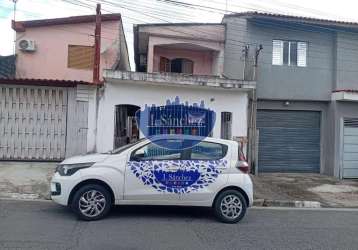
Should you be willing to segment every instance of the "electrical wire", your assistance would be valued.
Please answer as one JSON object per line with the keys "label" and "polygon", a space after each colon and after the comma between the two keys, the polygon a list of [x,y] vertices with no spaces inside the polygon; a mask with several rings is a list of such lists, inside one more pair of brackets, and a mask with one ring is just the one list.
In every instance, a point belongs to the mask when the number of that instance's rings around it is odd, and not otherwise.
{"label": "electrical wire", "polygon": [[[79,1],[75,1],[78,2],[80,2],[75,5],[83,7],[89,8],[88,7],[92,8],[92,6],[87,5],[89,4],[84,4]],[[239,42],[241,44],[251,44],[246,41],[232,40],[235,42]],[[150,16],[154,18],[156,18],[162,21],[168,22],[168,21],[161,18],[159,19],[158,17],[151,15]],[[123,8],[125,9],[128,9],[128,7],[123,5],[122,6],[118,6]],[[73,4],[76,4],[70,1],[62,0],[64,1]],[[139,20],[132,17],[126,17],[128,18],[137,20]],[[92,37],[92,34],[83,33],[85,34],[83,35],[91,35]],[[267,46],[272,46],[272,44],[267,44]],[[136,10],[131,8],[131,9],[129,10],[134,11]],[[321,51],[318,52],[323,54],[325,54]],[[175,31],[180,33],[180,31],[175,30]],[[148,13],[145,13],[145,15],[149,15]],[[109,1],[102,1],[105,2],[111,2]],[[308,50],[311,52],[314,52],[310,50]],[[179,1],[175,1],[173,2],[177,2]],[[110,4],[114,4],[113,2]],[[254,44],[257,45],[257,43]],[[343,47],[342,49],[344,49]],[[238,54],[240,54],[239,52]],[[241,47],[242,49],[242,46]]]}
{"label": "electrical wire", "polygon": [[[331,70],[329,68],[315,67],[317,69],[328,69]],[[271,44],[270,44],[271,46],[273,45]],[[227,55],[226,57],[228,57]],[[232,54],[232,53],[231,52],[231,54]],[[312,67],[311,66],[311,68],[312,68]]]}
{"label": "electrical wire", "polygon": [[[314,49],[310,49],[310,53],[316,53],[314,52],[325,55],[324,57],[320,57],[326,59],[327,59],[326,53],[324,51],[320,50],[315,51]],[[235,42],[239,42],[241,44],[248,44],[250,43],[246,41],[242,41],[230,39],[233,40]],[[356,49],[348,48],[340,46],[340,49],[345,50],[350,50],[357,51]],[[266,44],[266,46],[272,46],[272,41],[271,39],[271,43]],[[356,60],[351,60],[347,59],[347,61],[351,61],[356,62]],[[161,18],[157,18],[160,19],[162,21],[168,21]],[[101,1],[107,3],[110,1]],[[136,11],[132,9],[130,9],[128,10],[134,11]],[[258,44],[258,42],[254,44],[257,46]],[[227,38],[226,40],[229,41],[231,40]],[[198,31],[199,33],[203,31]],[[269,34],[272,35],[272,33]],[[121,7],[123,7],[122,5]],[[241,31],[243,31],[242,29]],[[245,31],[247,31],[246,29]],[[265,53],[264,51],[263,53]]]}
{"label": "electrical wire", "polygon": [[[295,28],[284,26],[282,28],[301,31],[310,31],[317,33],[325,33],[323,32],[318,30],[314,30]],[[231,41],[238,42],[247,44],[250,42],[241,40],[233,39],[228,39],[226,40]],[[271,27],[275,28],[278,26],[282,26],[282,24],[275,24],[263,23],[267,26],[266,27],[272,26]],[[134,12],[139,12],[135,9],[126,7],[122,5],[117,5],[117,7],[119,6],[125,9],[127,9]],[[358,49],[354,49],[346,47],[340,46],[340,49],[347,50],[351,50],[355,51]],[[346,44],[350,45],[357,46],[357,44],[353,44],[348,42],[341,42],[341,44]],[[170,23],[169,21],[162,18],[158,18],[157,16],[157,19]],[[249,31],[246,29],[247,30],[242,30],[234,28],[233,27],[234,30],[239,31]],[[332,29],[328,28],[329,31],[337,31],[336,29]],[[111,2],[111,1],[107,1],[104,0],[100,1],[106,3]],[[310,25],[310,27],[318,28],[317,27],[317,26]],[[257,43],[251,44],[254,45],[258,45],[259,42],[255,42]],[[272,46],[272,44],[265,44],[268,46]],[[199,33],[203,33],[203,31],[200,31],[198,30]],[[325,30],[327,30],[327,28],[322,28]],[[272,35],[272,32],[268,34]],[[317,52],[321,53],[323,52],[319,51]],[[153,17],[151,14],[150,17]],[[112,3],[114,6],[113,2],[112,0]],[[146,13],[143,14],[147,15]],[[167,1],[169,0],[164,0]],[[353,33],[356,34],[358,33]],[[88,0],[90,1],[92,0]]]}

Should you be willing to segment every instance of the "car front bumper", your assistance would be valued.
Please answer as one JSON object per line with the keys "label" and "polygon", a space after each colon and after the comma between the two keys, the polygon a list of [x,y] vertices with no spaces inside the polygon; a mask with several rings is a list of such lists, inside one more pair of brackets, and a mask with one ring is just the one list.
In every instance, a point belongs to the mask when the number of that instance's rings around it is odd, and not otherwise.
{"label": "car front bumper", "polygon": [[80,182],[80,176],[78,172],[71,176],[62,176],[57,173],[53,176],[50,184],[51,190],[51,199],[55,202],[62,205],[67,206],[69,201],[70,194],[76,184]]}

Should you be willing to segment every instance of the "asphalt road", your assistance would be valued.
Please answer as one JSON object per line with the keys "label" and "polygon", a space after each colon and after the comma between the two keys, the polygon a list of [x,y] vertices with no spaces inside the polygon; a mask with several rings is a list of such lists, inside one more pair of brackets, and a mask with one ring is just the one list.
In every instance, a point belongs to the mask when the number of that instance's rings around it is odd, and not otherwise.
{"label": "asphalt road", "polygon": [[14,201],[0,200],[0,249],[97,249],[102,250],[117,249],[179,249],[283,249],[358,249],[358,211],[305,210],[285,209],[250,209],[247,215],[241,223],[233,225],[219,223],[213,218],[210,210],[201,208],[149,207],[116,207],[109,217],[103,220],[94,222],[86,222],[78,221],[68,209],[50,202]]}

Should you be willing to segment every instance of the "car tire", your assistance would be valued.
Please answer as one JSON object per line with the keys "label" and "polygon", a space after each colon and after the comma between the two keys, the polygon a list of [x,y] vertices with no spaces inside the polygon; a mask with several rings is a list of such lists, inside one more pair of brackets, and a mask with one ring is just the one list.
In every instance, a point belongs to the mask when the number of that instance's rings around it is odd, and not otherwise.
{"label": "car tire", "polygon": [[235,190],[227,190],[220,193],[215,200],[213,207],[215,215],[219,221],[232,224],[238,222],[245,216],[247,208],[247,204],[245,199],[239,191]]}
{"label": "car tire", "polygon": [[111,196],[108,190],[101,185],[93,184],[89,184],[84,186],[77,190],[72,200],[71,209],[75,212],[79,219],[88,221],[97,220],[102,218],[106,216],[109,212],[112,206],[112,201]]}

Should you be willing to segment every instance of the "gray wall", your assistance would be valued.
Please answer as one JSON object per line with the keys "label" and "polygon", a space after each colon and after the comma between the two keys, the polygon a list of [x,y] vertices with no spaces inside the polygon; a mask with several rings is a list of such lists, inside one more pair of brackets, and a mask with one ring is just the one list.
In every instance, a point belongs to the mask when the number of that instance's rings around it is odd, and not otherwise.
{"label": "gray wall", "polygon": [[334,148],[332,152],[332,162],[331,162],[333,166],[331,174],[339,178],[341,169],[342,161],[341,154],[342,156],[342,146],[343,118],[358,118],[358,110],[357,103],[349,102],[334,101],[330,104],[332,112],[331,112],[333,117],[332,121],[334,128],[333,133],[331,133],[334,138],[333,144]]}
{"label": "gray wall", "polygon": [[345,32],[338,32],[336,36],[336,64],[337,62],[336,71],[336,83],[333,89],[358,89],[358,34]]}
{"label": "gray wall", "polygon": [[[263,44],[263,49],[259,58],[257,79],[258,109],[305,110],[321,111],[322,116],[321,139],[321,173],[339,177],[341,162],[340,152],[341,144],[342,118],[348,117],[353,118],[358,118],[358,107],[356,102],[331,102],[331,94],[333,90],[342,89],[358,89],[358,33],[337,31],[330,29],[318,29],[311,25],[305,26],[294,26],[282,23],[268,23],[261,20],[248,20],[243,17],[227,17],[222,21],[227,24],[226,34],[224,74],[228,77],[242,79],[244,66],[242,54],[244,44],[250,44],[250,60],[252,65],[253,54],[256,44]],[[307,67],[272,66],[272,39],[308,41],[307,60]],[[287,106],[282,105],[284,100],[290,100],[291,104]]]}
{"label": "gray wall", "polygon": [[[329,31],[321,30],[313,30],[312,26],[305,29],[301,27],[291,27],[287,28],[287,24],[277,23],[270,23],[259,21],[248,21],[243,18],[235,17],[223,19],[227,26],[224,72],[226,76],[234,78],[242,78],[242,51],[244,43],[250,43],[251,50],[250,59],[253,60],[253,51],[256,44],[263,44],[263,49],[259,58],[257,80],[257,90],[258,98],[263,99],[282,99],[305,100],[330,100],[331,91],[335,81],[334,63],[335,53],[335,34]],[[272,39],[308,41],[307,63],[307,67],[296,67],[272,65]]]}

